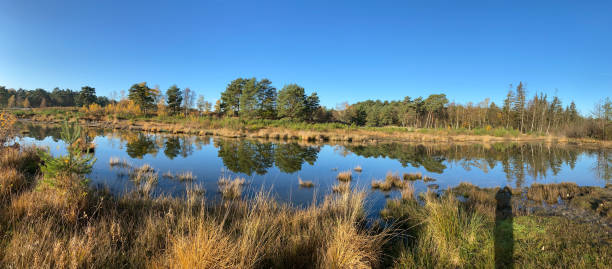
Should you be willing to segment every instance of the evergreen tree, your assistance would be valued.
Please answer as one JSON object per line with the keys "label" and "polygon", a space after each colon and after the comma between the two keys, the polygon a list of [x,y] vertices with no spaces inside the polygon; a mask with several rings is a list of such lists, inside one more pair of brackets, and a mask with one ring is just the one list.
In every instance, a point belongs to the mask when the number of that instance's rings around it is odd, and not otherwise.
{"label": "evergreen tree", "polygon": [[258,116],[262,118],[271,119],[275,119],[276,115],[277,95],[276,88],[271,85],[271,81],[265,78],[258,83],[258,93],[257,97],[258,101]]}
{"label": "evergreen tree", "polygon": [[243,87],[239,100],[239,108],[240,106],[239,114],[241,117],[250,118],[256,116],[256,109],[258,105],[257,98],[259,89],[257,80],[254,78],[250,78],[252,79],[244,80]]}
{"label": "evergreen tree", "polygon": [[229,83],[225,91],[221,93],[220,106],[220,112],[231,116],[235,116],[239,114],[240,108],[240,98],[245,84],[245,80],[241,78],[238,78]]}
{"label": "evergreen tree", "polygon": [[159,92],[155,89],[149,88],[145,82],[141,83],[135,84],[129,89],[129,93],[128,98],[136,104],[140,106],[141,111],[146,115],[148,111],[154,107],[156,98]]}
{"label": "evergreen tree", "polygon": [[306,115],[306,98],[304,88],[296,84],[290,84],[285,86],[284,86],[278,95],[278,99],[277,103],[278,107],[278,116],[281,118],[289,118],[295,120],[303,120]]}
{"label": "evergreen tree", "polygon": [[183,98],[181,89],[176,86],[177,85],[172,85],[171,87],[167,89],[166,94],[167,109],[169,114],[172,115],[176,115],[181,110],[181,106]]}
{"label": "evergreen tree", "polygon": [[91,104],[96,102],[97,98],[96,95],[95,88],[93,88],[88,86],[84,86],[79,93],[77,101],[77,105],[80,106],[87,106]]}
{"label": "evergreen tree", "polygon": [[525,91],[524,86],[521,81],[516,89],[516,98],[514,104],[514,110],[519,116],[520,122],[519,129],[521,132],[525,132],[524,123],[524,119],[526,100],[526,89]]}
{"label": "evergreen tree", "polygon": [[311,95],[306,98],[305,103],[305,111],[307,120],[312,121],[313,121],[315,117],[315,113],[319,110],[320,106],[320,101],[318,96],[316,92],[313,92]]}

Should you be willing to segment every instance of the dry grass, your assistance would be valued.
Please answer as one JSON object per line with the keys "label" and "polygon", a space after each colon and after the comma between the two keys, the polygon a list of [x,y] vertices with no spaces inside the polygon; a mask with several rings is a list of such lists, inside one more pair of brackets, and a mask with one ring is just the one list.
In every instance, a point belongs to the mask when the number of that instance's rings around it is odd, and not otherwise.
{"label": "dry grass", "polygon": [[363,170],[361,166],[359,165],[357,165],[353,170],[358,173],[361,173]]}
{"label": "dry grass", "polygon": [[164,178],[169,179],[173,179],[176,177],[171,173],[173,172],[168,171],[162,174],[163,179]]}
{"label": "dry grass", "polygon": [[130,163],[126,160],[124,159],[122,160],[118,157],[110,157],[109,162],[109,164],[111,168],[115,167],[122,168],[130,168],[132,167]]}
{"label": "dry grass", "polygon": [[148,196],[150,195],[157,184],[159,179],[158,174],[150,165],[145,164],[140,167],[133,169],[129,174],[130,179],[133,181],[136,186],[138,191],[141,195]]}
{"label": "dry grass", "polygon": [[497,204],[496,195],[500,188],[491,188],[483,189],[476,186],[470,183],[466,182],[462,182],[451,190],[455,194],[463,196],[467,199],[465,203],[471,209],[485,214],[490,217],[494,217]]}
{"label": "dry grass", "polygon": [[[260,193],[248,200],[236,199],[208,206],[203,196],[204,190],[196,185],[188,186],[186,197],[153,197],[142,195],[139,190],[117,197],[92,190],[71,177],[55,178],[56,186],[24,187],[21,193],[10,193],[12,199],[0,204],[0,233],[2,237],[0,247],[0,268],[146,268],[282,268],[293,267],[302,268],[315,266],[325,268],[379,268],[383,259],[382,248],[389,235],[386,231],[365,228],[364,192],[348,191],[341,195],[330,195],[321,202],[304,208],[278,204],[265,193]],[[147,165],[131,170],[132,182],[144,184],[156,170]],[[220,185],[242,185],[246,181],[241,178],[221,178]],[[11,164],[19,164],[25,159],[12,158]],[[26,178],[31,175],[18,168],[14,168]]]}
{"label": "dry grass", "polygon": [[384,180],[373,180],[371,184],[373,190],[374,189],[379,189],[383,191],[388,191],[392,189],[392,185],[391,182]]}
{"label": "dry grass", "polygon": [[352,174],[351,170],[346,170],[348,171],[343,171],[338,173],[337,175],[337,179],[341,181],[347,182],[352,180]]}
{"label": "dry grass", "polygon": [[187,172],[180,173],[176,175],[175,176],[176,179],[182,182],[185,181],[192,181],[196,179],[196,177],[191,171],[187,171]]}
{"label": "dry grass", "polygon": [[388,191],[394,188],[401,188],[404,186],[405,182],[402,181],[398,173],[387,172],[384,182],[383,180],[373,180],[372,183],[372,188],[375,189],[379,189],[383,191]]}
{"label": "dry grass", "polygon": [[236,199],[240,197],[242,193],[242,188],[246,181],[245,179],[240,177],[235,177],[233,180],[231,177],[221,176],[218,181],[219,189],[224,199]]}
{"label": "dry grass", "polygon": [[[0,268],[313,268],[381,268],[385,267],[408,268],[490,268],[494,267],[493,244],[493,220],[477,212],[469,211],[450,194],[440,198],[432,193],[424,195],[424,205],[415,198],[413,184],[402,183],[402,199],[389,200],[386,209],[393,225],[408,225],[406,230],[390,231],[367,221],[365,209],[366,192],[350,190],[350,182],[339,182],[344,190],[341,194],[327,195],[321,203],[313,202],[310,206],[298,207],[278,203],[263,191],[249,199],[234,199],[210,205],[203,196],[204,190],[198,185],[189,185],[185,197],[154,197],[143,195],[137,190],[122,196],[113,196],[85,187],[78,178],[60,177],[54,187],[27,183],[7,192],[10,198],[0,201]],[[604,236],[578,226],[568,230],[565,222],[536,222],[530,219],[515,218],[515,255],[517,267],[562,267],[605,268],[610,262],[610,246],[600,243]],[[36,182],[35,172],[27,169],[38,162],[31,155],[13,152],[8,158],[0,148],[0,168],[12,167],[24,182]],[[224,177],[219,180],[219,185],[244,184],[244,179]],[[153,168],[145,166],[134,170],[134,174],[156,173]],[[402,245],[400,252],[389,251],[390,242]],[[464,186],[475,194],[482,190]],[[146,176],[142,175],[139,182],[147,182]]]}
{"label": "dry grass", "polygon": [[423,176],[423,181],[426,182],[431,182],[436,181],[436,179],[432,177],[428,176]]}
{"label": "dry grass", "polygon": [[311,181],[303,181],[299,176],[298,178],[298,182],[300,187],[309,188],[314,187],[314,183]]}
{"label": "dry grass", "polygon": [[341,182],[333,186],[332,187],[332,192],[337,193],[346,193],[350,191],[350,184],[347,182]]}
{"label": "dry grass", "polygon": [[404,183],[401,190],[401,195],[402,199],[407,200],[415,200],[415,191],[413,183],[409,182],[404,182]]}
{"label": "dry grass", "polygon": [[531,185],[528,189],[527,193],[527,197],[532,200],[537,201],[544,201],[552,204],[557,203],[558,199],[562,199],[567,200],[573,198],[580,191],[578,186],[574,183],[568,182],[564,182],[557,184],[540,184],[536,183]]}
{"label": "dry grass", "polygon": [[413,181],[417,180],[422,179],[422,174],[419,172],[415,173],[404,173],[403,175],[403,179],[407,181]]}

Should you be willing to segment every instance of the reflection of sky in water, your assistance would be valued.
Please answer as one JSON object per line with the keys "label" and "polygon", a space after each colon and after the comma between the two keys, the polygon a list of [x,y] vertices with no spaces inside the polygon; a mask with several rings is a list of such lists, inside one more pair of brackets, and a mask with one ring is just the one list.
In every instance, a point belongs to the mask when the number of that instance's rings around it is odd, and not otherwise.
{"label": "reflection of sky in water", "polygon": [[[183,149],[170,148],[168,136],[140,135],[133,133],[128,135],[131,143],[116,136],[98,136],[93,140],[97,146],[95,153],[97,160],[90,175],[93,184],[106,186],[115,193],[123,193],[133,187],[126,176],[118,177],[120,168],[111,169],[108,162],[111,157],[125,159],[134,166],[149,164],[159,171],[160,178],[156,193],[183,194],[187,184],[163,178],[162,174],[169,171],[175,174],[189,170],[198,178],[194,182],[205,188],[207,197],[214,199],[218,197],[217,179],[222,175],[237,175],[244,176],[250,184],[245,187],[247,193],[251,194],[260,190],[272,190],[271,195],[282,201],[290,201],[300,204],[306,204],[329,193],[332,186],[338,182],[335,177],[338,172],[353,168],[358,165],[364,168],[362,173],[353,173],[354,178],[351,184],[368,191],[374,208],[381,208],[384,204],[384,194],[378,191],[371,191],[370,186],[372,178],[383,179],[388,171],[401,173],[418,172],[434,177],[437,181],[428,183],[417,181],[415,187],[417,191],[425,191],[427,184],[436,183],[442,189],[455,186],[464,181],[483,187],[491,187],[507,185],[516,186],[517,182],[514,176],[509,180],[499,157],[493,158],[494,168],[481,157],[457,157],[457,152],[451,157],[443,150],[432,153],[441,161],[433,163],[433,167],[445,167],[442,173],[429,172],[421,166],[415,168],[409,161],[405,168],[397,158],[385,157],[378,155],[366,155],[379,157],[364,157],[351,151],[351,147],[333,146],[329,145],[307,146],[276,144],[261,144],[260,142],[204,138],[184,137],[170,141]],[[556,166],[557,173],[555,175],[549,165],[539,169],[538,176],[534,179],[531,165],[524,163],[515,166],[524,166],[524,178],[521,185],[526,186],[536,182],[542,183],[575,182],[580,185],[603,186],[607,182],[598,175],[597,164],[602,162],[595,151],[582,151],[575,148],[559,152],[560,156],[574,156],[575,164],[573,168],[562,158]],[[64,143],[54,141],[50,136],[40,140],[27,137],[21,139],[19,143],[31,143],[48,147],[54,155],[66,153]],[[152,142],[155,153],[138,153],[142,147],[134,147],[139,141],[133,137],[140,137],[145,141]],[[251,166],[256,155],[259,160],[265,159],[271,167],[258,169],[266,174],[258,175]],[[304,180],[312,180],[315,184],[315,188],[300,188],[297,179],[298,175]],[[394,156],[398,152],[386,154],[384,147],[368,146],[366,150],[382,152],[385,156]],[[431,164],[431,160],[426,158],[428,154],[418,151],[415,158]],[[598,152],[603,156],[603,165],[611,166],[609,152]],[[238,153],[242,145],[252,154],[246,157]],[[251,175],[229,170],[227,166],[237,170],[244,169],[252,171]],[[271,155],[259,156],[257,150],[263,147]],[[228,164],[220,157],[223,147],[227,163],[234,159],[236,163]],[[164,151],[177,153],[176,157],[170,159]],[[138,155],[142,158],[131,158],[127,152]],[[538,151],[544,156],[551,148]],[[389,193],[393,197],[398,196],[398,191]],[[537,163],[548,163],[547,159]],[[396,146],[387,151],[397,150]],[[408,146],[409,151],[415,146]],[[516,159],[523,158],[520,154]],[[315,161],[311,165],[308,161]]]}

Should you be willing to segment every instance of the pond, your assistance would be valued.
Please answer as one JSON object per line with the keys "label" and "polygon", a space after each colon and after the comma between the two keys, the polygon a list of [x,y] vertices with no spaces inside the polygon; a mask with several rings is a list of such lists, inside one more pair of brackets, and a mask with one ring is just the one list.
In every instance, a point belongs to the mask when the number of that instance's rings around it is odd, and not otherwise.
{"label": "pond", "polygon": [[[109,166],[110,157],[115,157],[128,162],[134,167],[150,164],[160,175],[159,181],[154,193],[158,195],[183,195],[190,184],[197,184],[204,188],[208,199],[219,199],[218,180],[221,176],[240,176],[245,178],[248,184],[243,193],[248,196],[261,190],[268,191],[280,201],[303,205],[317,201],[331,192],[332,186],[338,183],[336,177],[339,172],[353,169],[351,185],[368,191],[373,208],[383,208],[386,198],[400,196],[398,191],[383,192],[371,189],[372,179],[383,179],[388,172],[401,174],[418,172],[435,179],[435,182],[416,181],[414,186],[417,192],[427,191],[428,185],[435,184],[442,190],[466,181],[481,187],[511,186],[521,187],[536,183],[574,182],[582,186],[605,186],[612,178],[612,150],[580,147],[571,145],[503,143],[487,144],[414,144],[410,143],[344,144],[315,144],[290,141],[236,139],[202,136],[183,136],[112,130],[87,129],[86,134],[96,145],[94,154],[97,160],[89,177],[93,185],[102,186],[119,195],[135,188],[123,170]],[[53,155],[65,154],[65,145],[60,139],[59,128],[41,125],[21,125],[22,135],[16,140],[23,144],[34,144],[49,148]],[[190,171],[197,177],[192,182],[181,182],[160,176],[166,172],[175,174]],[[299,187],[298,177],[314,182],[313,188]],[[358,165],[363,169],[360,173],[353,170]]]}

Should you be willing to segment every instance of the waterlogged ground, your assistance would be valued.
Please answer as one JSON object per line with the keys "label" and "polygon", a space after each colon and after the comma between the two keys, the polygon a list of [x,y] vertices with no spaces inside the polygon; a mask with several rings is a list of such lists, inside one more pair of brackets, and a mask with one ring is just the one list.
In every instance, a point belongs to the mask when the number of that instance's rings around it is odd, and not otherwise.
{"label": "waterlogged ground", "polygon": [[[320,199],[331,191],[333,185],[338,184],[337,173],[359,166],[364,170],[360,173],[353,170],[352,185],[369,190],[373,179],[384,179],[386,172],[401,174],[419,172],[436,180],[432,182],[415,181],[416,192],[425,191],[429,187],[444,189],[457,186],[461,182],[468,182],[481,187],[494,187],[499,186],[524,187],[536,183],[574,182],[582,186],[604,186],[612,181],[612,151],[567,145],[498,143],[489,145],[469,144],[419,144],[397,143],[362,144],[313,144],[289,141],[229,139],[213,137],[179,136],[133,132],[88,129],[86,134],[96,146],[94,154],[97,160],[89,177],[92,184],[106,187],[116,194],[124,193],[134,187],[127,175],[127,170],[109,166],[109,159],[114,156],[126,161],[134,167],[148,164],[155,168],[160,177],[155,194],[182,195],[189,184],[197,184],[204,188],[209,199],[219,199],[218,180],[221,176],[242,176],[248,181],[244,194],[249,195],[262,190],[270,190],[272,195],[282,201],[304,205]],[[53,155],[64,154],[66,145],[62,142],[57,127],[28,125],[21,127],[22,133],[17,142],[48,147]],[[369,197],[373,207],[380,209],[385,205],[385,198],[399,196],[397,191],[384,192],[372,190]],[[190,182],[183,182],[162,177],[163,173],[177,174],[189,171],[197,178]],[[299,187],[298,177],[314,182],[313,188]]]}

